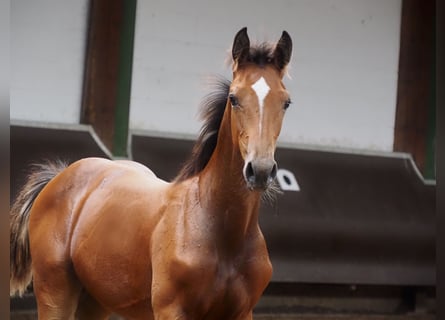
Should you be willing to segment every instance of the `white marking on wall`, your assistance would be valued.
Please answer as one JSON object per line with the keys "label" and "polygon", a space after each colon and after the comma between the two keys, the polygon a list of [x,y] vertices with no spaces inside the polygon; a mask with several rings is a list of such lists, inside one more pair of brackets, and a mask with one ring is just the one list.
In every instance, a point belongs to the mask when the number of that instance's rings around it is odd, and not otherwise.
{"label": "white marking on wall", "polygon": [[277,172],[277,179],[279,183],[280,187],[283,191],[298,191],[301,189],[300,188],[294,175],[291,171],[284,169],[279,169]]}
{"label": "white marking on wall", "polygon": [[269,92],[270,88],[267,83],[263,77],[260,78],[260,79],[255,82],[252,86],[252,88],[255,92],[258,98],[259,106],[259,133],[261,136],[262,128],[263,114],[264,100]]}

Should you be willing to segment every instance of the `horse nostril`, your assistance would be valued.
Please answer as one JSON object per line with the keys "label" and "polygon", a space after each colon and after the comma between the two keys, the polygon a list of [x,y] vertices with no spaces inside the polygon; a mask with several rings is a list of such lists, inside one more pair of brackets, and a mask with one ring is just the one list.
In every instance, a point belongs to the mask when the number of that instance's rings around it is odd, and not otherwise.
{"label": "horse nostril", "polygon": [[248,162],[245,169],[245,176],[247,180],[253,182],[254,178],[255,180],[255,175],[253,167],[252,162]]}
{"label": "horse nostril", "polygon": [[266,159],[255,159],[246,163],[244,169],[244,176],[246,181],[251,188],[264,189],[273,182],[277,174],[277,165],[274,160]]}
{"label": "horse nostril", "polygon": [[272,180],[275,179],[275,178],[277,174],[277,165],[275,162],[272,168],[272,172],[271,170],[270,176]]}

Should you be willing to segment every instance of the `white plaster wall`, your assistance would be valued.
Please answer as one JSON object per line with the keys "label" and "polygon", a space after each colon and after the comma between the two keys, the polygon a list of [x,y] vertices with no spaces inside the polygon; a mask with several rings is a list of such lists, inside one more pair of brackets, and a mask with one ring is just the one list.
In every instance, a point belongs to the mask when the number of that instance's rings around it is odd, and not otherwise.
{"label": "white plaster wall", "polygon": [[11,4],[11,71],[10,94],[10,118],[16,120],[38,121],[64,123],[79,123],[81,103],[87,23],[88,0],[78,0],[74,1],[62,0],[13,0]]}
{"label": "white plaster wall", "polygon": [[196,0],[182,1],[138,0],[131,102],[130,127],[134,130],[145,130],[196,135],[200,127],[196,115],[200,99],[207,91],[204,85],[206,76],[217,73],[230,77],[230,69],[223,64],[235,34],[241,27],[247,26],[251,39],[268,40],[277,40],[284,28],[292,35],[294,48],[290,72],[292,78],[285,81],[294,103],[287,113],[280,141],[286,143],[387,151],[392,151],[396,98],[401,6],[401,0],[280,0],[216,1]]}

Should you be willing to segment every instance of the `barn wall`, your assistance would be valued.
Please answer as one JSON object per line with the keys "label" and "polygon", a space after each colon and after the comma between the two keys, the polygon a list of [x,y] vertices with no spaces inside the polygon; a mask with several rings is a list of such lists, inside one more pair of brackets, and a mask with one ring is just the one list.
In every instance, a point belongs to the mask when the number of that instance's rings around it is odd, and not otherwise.
{"label": "barn wall", "polygon": [[[287,114],[280,141],[299,145],[303,144],[360,149],[392,151],[394,132],[400,28],[401,0],[377,1],[359,0],[241,1],[228,0],[210,3],[204,0],[180,1],[158,1],[138,0],[129,127],[133,130],[157,131],[162,134],[173,133],[184,135],[197,135],[200,125],[196,116],[200,99],[207,93],[206,78],[216,73],[230,77],[230,69],[225,64],[234,34],[243,26],[247,26],[252,39],[277,40],[284,28],[294,39],[294,49],[289,78],[284,79],[294,102]],[[88,4],[88,0],[65,2],[49,0],[11,2],[11,119],[62,123],[79,123],[81,105]]]}
{"label": "barn wall", "polygon": [[401,6],[401,0],[379,1],[358,0],[314,1],[241,1],[229,0],[210,3],[204,0],[182,1],[158,1],[138,0],[130,118],[130,127],[134,130],[145,130],[196,135],[200,125],[196,116],[200,99],[207,91],[205,84],[208,76],[216,73],[230,76],[230,70],[224,63],[234,35],[241,27],[246,26],[252,39],[266,40],[277,40],[284,28],[290,33],[294,42],[294,50],[290,72],[291,79],[284,79],[294,102],[287,114],[281,138],[281,142],[337,147],[392,151],[396,98]]}
{"label": "barn wall", "polygon": [[82,91],[87,22],[88,0],[65,1],[55,0],[20,0],[11,2],[11,52],[10,117],[14,120],[20,120],[65,123],[79,123]]}

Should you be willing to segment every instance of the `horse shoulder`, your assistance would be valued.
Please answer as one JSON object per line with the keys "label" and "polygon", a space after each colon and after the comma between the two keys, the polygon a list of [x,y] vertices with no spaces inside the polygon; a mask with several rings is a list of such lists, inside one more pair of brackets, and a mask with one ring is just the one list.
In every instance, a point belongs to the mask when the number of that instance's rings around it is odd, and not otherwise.
{"label": "horse shoulder", "polygon": [[166,259],[175,260],[178,268],[192,269],[201,263],[200,260],[206,260],[206,256],[202,257],[203,250],[206,243],[203,241],[202,224],[198,217],[200,208],[197,189],[198,191],[197,182],[192,180],[176,184],[172,184],[165,192],[166,197],[161,219],[153,238],[154,244],[154,250],[162,251],[161,257],[166,255]]}

